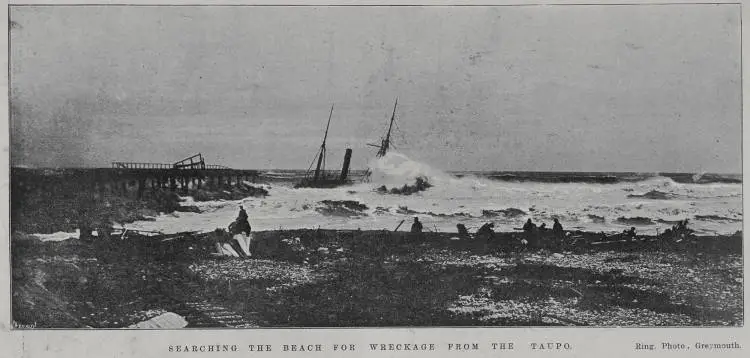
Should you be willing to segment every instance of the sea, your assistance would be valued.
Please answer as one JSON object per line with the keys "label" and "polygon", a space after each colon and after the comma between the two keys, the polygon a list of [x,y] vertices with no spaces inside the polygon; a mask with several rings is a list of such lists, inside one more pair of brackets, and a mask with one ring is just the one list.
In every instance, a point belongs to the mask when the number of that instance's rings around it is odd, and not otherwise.
{"label": "sea", "polygon": [[[371,174],[365,179],[364,172],[352,172],[354,184],[330,189],[294,188],[294,184],[304,177],[305,172],[297,170],[262,170],[258,181],[248,184],[264,187],[270,194],[263,198],[252,197],[234,201],[195,202],[191,197],[184,197],[183,205],[196,205],[202,213],[164,213],[150,220],[126,224],[128,228],[173,233],[187,231],[212,231],[218,228],[225,228],[236,218],[240,204],[247,210],[253,230],[266,230],[312,228],[352,230],[409,230],[414,217],[418,217],[427,231],[457,232],[456,224],[465,224],[471,231],[488,222],[494,222],[496,231],[516,231],[530,218],[537,224],[545,223],[550,228],[554,218],[559,219],[565,229],[612,233],[633,227],[641,234],[657,234],[685,219],[689,219],[689,227],[703,235],[732,234],[742,229],[742,178],[740,174],[682,173],[640,173],[522,172],[478,171],[446,172],[397,152],[392,152],[370,163]],[[419,176],[432,185],[426,190],[408,195],[390,193],[390,189],[414,184]],[[387,192],[377,189],[386,186]]]}

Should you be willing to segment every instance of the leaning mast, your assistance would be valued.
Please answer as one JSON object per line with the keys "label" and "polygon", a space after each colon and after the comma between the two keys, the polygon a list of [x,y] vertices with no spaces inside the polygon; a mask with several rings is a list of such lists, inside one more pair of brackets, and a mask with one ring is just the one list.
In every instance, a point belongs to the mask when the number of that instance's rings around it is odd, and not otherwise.
{"label": "leaning mast", "polygon": [[314,181],[318,181],[320,173],[322,167],[324,168],[325,164],[325,160],[326,144],[327,136],[329,129],[332,116],[332,112],[335,105],[332,104],[323,141],[320,150],[314,175]]}
{"label": "leaning mast", "polygon": [[390,141],[390,137],[393,125],[395,118],[395,114],[398,101],[398,98],[396,98],[392,115],[386,137],[382,140],[381,145],[377,154],[376,153],[376,157],[384,157],[387,152],[389,148]]}

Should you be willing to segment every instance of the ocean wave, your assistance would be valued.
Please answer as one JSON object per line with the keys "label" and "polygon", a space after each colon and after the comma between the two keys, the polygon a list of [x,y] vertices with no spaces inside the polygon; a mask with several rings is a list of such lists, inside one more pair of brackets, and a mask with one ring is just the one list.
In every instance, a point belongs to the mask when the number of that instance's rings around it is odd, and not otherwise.
{"label": "ocean wave", "polygon": [[[393,211],[397,214],[406,215],[422,215],[440,218],[469,218],[474,217],[470,214],[465,212],[441,213],[436,213],[432,211],[421,211],[409,209],[409,208],[404,206],[400,206]],[[375,209],[381,213],[386,212],[391,213],[391,211],[380,207]]]}
{"label": "ocean wave", "polygon": [[645,217],[639,217],[641,216],[637,217],[618,217],[615,221],[616,223],[628,225],[633,225],[644,226],[653,225],[655,224],[653,220],[649,218]]}
{"label": "ocean wave", "polygon": [[717,215],[696,215],[693,217],[697,220],[706,221],[711,221],[740,222],[743,220],[739,219],[733,218]]}
{"label": "ocean wave", "polygon": [[630,198],[638,198],[658,200],[667,200],[672,199],[676,196],[670,193],[664,192],[657,190],[652,190],[642,194],[630,194],[625,197]]}
{"label": "ocean wave", "polygon": [[656,222],[662,224],[666,224],[672,226],[670,225],[675,225],[682,221],[683,220],[669,220],[658,218],[660,219],[656,219]]}
{"label": "ocean wave", "polygon": [[507,208],[509,209],[497,210],[482,210],[482,217],[488,218],[502,216],[509,218],[513,218],[515,217],[527,215],[525,211],[515,208]]}
{"label": "ocean wave", "polygon": [[616,172],[608,173],[585,173],[563,172],[460,172],[455,175],[461,177],[469,175],[484,177],[494,181],[519,182],[562,183],[614,184],[621,183],[634,183],[647,181],[662,178],[667,178],[675,183],[686,184],[710,184],[714,183],[731,184],[742,184],[742,175],[703,173],[620,173]]}
{"label": "ocean wave", "polygon": [[486,175],[487,178],[497,181],[522,182],[562,183],[585,183],[608,184],[615,184],[624,180],[614,175],[591,174],[559,173],[504,173],[502,174],[494,174]]}

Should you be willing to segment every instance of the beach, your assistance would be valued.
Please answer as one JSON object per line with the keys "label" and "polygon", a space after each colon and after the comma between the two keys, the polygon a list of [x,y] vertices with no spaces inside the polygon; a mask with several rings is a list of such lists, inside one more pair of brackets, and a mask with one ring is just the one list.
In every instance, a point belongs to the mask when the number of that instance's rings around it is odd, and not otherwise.
{"label": "beach", "polygon": [[677,243],[653,237],[640,237],[635,241],[600,242],[596,233],[576,233],[582,239],[574,245],[527,248],[517,243],[518,233],[498,233],[493,240],[457,239],[453,233],[428,233],[415,242],[408,234],[388,231],[288,230],[255,232],[251,258],[217,257],[212,250],[216,234],[187,234],[174,240],[155,237],[107,242],[83,243],[76,239],[44,243],[31,236],[13,235],[13,318],[17,325],[77,328],[124,328],[169,311],[185,317],[189,327],[356,327],[379,326],[535,326],[558,325],[619,326],[742,326],[742,236],[707,236]]}

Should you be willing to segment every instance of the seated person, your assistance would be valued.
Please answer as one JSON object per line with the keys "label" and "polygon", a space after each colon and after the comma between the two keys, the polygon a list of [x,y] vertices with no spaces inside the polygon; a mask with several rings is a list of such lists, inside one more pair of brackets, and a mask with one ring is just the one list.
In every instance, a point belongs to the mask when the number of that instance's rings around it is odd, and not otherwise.
{"label": "seated person", "polygon": [[481,239],[490,239],[494,238],[494,223],[486,223],[478,230],[476,234],[476,238]]}
{"label": "seated person", "polygon": [[463,224],[457,224],[458,234],[459,237],[462,238],[467,239],[471,237],[465,225]]}

